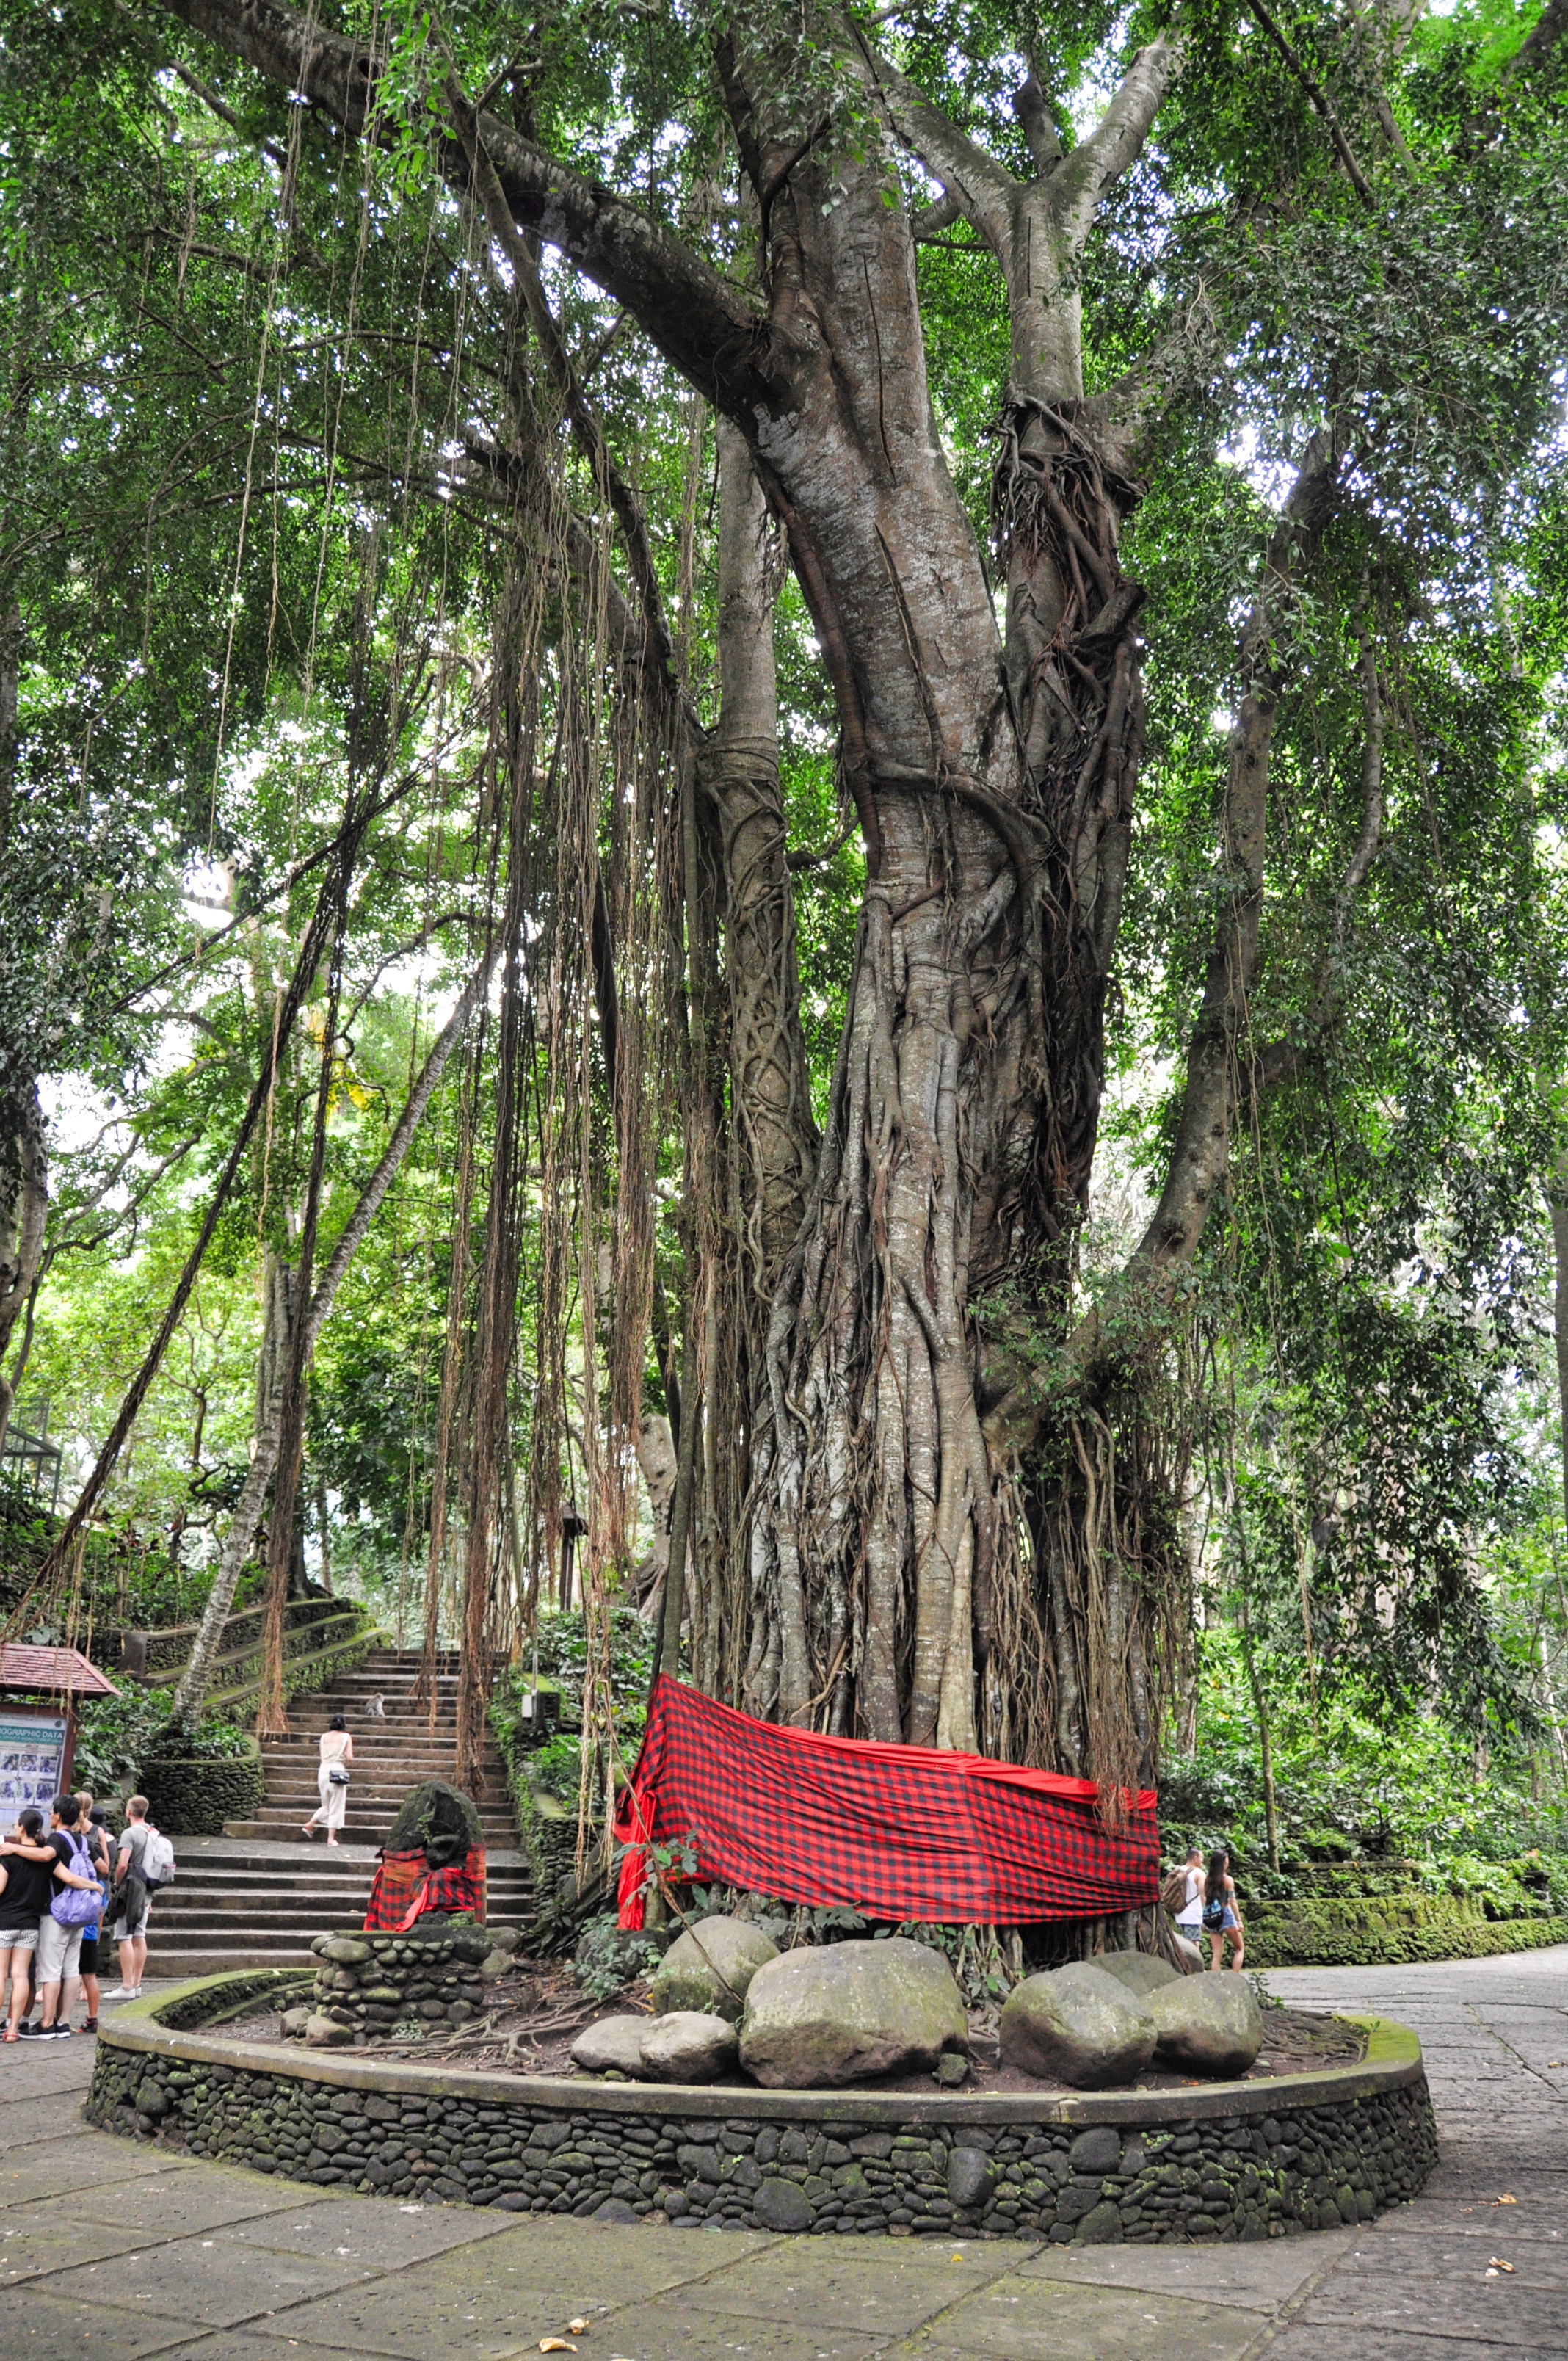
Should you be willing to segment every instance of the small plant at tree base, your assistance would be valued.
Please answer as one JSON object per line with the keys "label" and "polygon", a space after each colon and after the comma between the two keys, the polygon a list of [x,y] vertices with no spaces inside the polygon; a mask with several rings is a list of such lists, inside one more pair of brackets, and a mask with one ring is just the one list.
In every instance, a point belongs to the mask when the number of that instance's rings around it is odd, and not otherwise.
{"label": "small plant at tree base", "polygon": [[587,1996],[596,2002],[609,1999],[628,1982],[651,1971],[662,1956],[662,1946],[655,1938],[620,1928],[615,1915],[608,1914],[591,1920],[580,1937],[574,1955],[573,1971]]}

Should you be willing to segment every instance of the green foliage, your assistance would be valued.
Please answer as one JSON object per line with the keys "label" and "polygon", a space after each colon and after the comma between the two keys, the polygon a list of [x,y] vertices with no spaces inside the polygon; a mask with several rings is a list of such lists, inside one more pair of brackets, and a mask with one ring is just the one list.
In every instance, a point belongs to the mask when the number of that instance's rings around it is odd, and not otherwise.
{"label": "green foliage", "polygon": [[662,1955],[663,1945],[654,1938],[620,1931],[615,1914],[604,1914],[589,1919],[576,1945],[573,1962],[574,1971],[588,1998],[598,2003],[609,1999],[625,1984],[652,1971]]}
{"label": "green foliage", "polygon": [[[137,1792],[143,1764],[154,1760],[169,1724],[173,1700],[172,1688],[137,1688],[126,1684],[115,1697],[84,1700],[78,1713],[74,1774],[81,1785],[100,1795]],[[220,1715],[205,1717],[192,1736],[181,1738],[180,1753],[186,1758],[214,1761],[241,1758],[255,1744],[238,1727]]]}
{"label": "green foliage", "polygon": [[1240,1892],[1256,1903],[1303,1898],[1332,1911],[1378,1894],[1473,1896],[1488,1919],[1561,1915],[1568,1904],[1568,1813],[1561,1797],[1535,1800],[1530,1759],[1501,1750],[1483,1765],[1475,1746],[1438,1711],[1410,1704],[1393,1713],[1377,1689],[1345,1682],[1313,1704],[1298,1653],[1293,1671],[1271,1664],[1269,1687],[1280,1871],[1268,1866],[1258,1723],[1239,1634],[1224,1626],[1204,1634],[1198,1681],[1197,1752],[1168,1758],[1160,1778],[1160,1819],[1166,1853],[1174,1858],[1190,1841],[1230,1850]]}

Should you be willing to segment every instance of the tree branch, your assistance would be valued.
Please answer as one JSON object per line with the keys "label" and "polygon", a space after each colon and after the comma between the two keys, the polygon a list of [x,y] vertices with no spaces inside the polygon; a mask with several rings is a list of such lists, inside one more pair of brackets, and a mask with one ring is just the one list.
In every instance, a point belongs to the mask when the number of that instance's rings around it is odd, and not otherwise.
{"label": "tree branch", "polygon": [[1005,262],[1010,248],[1013,200],[1020,186],[1011,172],[950,122],[947,115],[923,94],[917,85],[875,49],[858,26],[852,26],[854,51],[865,81],[880,101],[890,128],[900,141],[942,185],[951,203]]}
{"label": "tree branch", "polygon": [[1041,86],[1032,67],[1013,98],[1014,112],[1025,137],[1037,176],[1047,178],[1062,161],[1065,153],[1058,128],[1047,104]]}
{"label": "tree branch", "polygon": [[[239,119],[212,87],[176,60],[172,70],[184,85],[215,115],[248,142],[250,137]],[[287,159],[283,153],[266,138],[258,138],[253,142],[280,171],[287,169]]]}
{"label": "tree branch", "polygon": [[1062,192],[1060,216],[1074,253],[1082,248],[1103,195],[1136,159],[1146,143],[1158,110],[1185,61],[1185,46],[1179,36],[1161,37],[1138,52],[1096,128],[1072,150],[1058,171]]}
{"label": "tree branch", "polygon": [[602,484],[622,535],[647,631],[670,702],[679,702],[681,692],[673,641],[664,614],[662,591],[641,506],[609,451],[601,419],[582,392],[561,332],[544,293],[534,256],[516,227],[477,116],[454,72],[448,76],[448,101],[464,146],[475,189],[492,236],[508,258],[551,378],[562,395],[567,419],[596,484]]}
{"label": "tree branch", "polygon": [[[477,124],[515,225],[551,243],[631,313],[673,365],[720,407],[736,413],[777,401],[780,387],[771,364],[780,337],[729,284],[668,230],[612,192],[585,179],[553,155],[485,113]],[[363,42],[324,31],[310,18],[277,0],[163,0],[170,13],[279,85],[302,93],[351,133],[362,135],[371,121],[382,55]],[[444,143],[443,169],[468,173],[461,141]]]}
{"label": "tree branch", "polygon": [[1370,210],[1376,202],[1327,94],[1316,81],[1263,0],[1246,0],[1249,8],[1299,84],[1328,131],[1341,162],[1359,199]]}
{"label": "tree branch", "polygon": [[963,217],[961,209],[956,199],[945,194],[941,198],[911,216],[911,236],[916,243],[936,242],[944,231]]}

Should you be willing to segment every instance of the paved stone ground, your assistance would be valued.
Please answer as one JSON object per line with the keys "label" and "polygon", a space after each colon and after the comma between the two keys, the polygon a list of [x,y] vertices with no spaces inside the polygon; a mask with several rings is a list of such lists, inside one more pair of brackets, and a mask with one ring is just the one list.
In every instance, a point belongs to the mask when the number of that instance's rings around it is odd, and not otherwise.
{"label": "paved stone ground", "polygon": [[[750,2234],[623,2228],[330,2197],[234,2168],[187,2159],[85,2129],[79,2115],[93,2054],[88,2040],[0,2051],[0,2361],[511,2361],[585,2317],[589,2330],[571,2339],[587,2361],[1486,2361],[1568,2356],[1568,1949],[1409,1971],[1304,1971],[1269,1981],[1291,2001],[1376,2008],[1416,2026],[1427,2046],[1444,2154],[1425,2198],[1371,2227],[1245,2247],[1067,2250],[1014,2243],[796,2240]],[[1516,2267],[1488,2279],[1494,2256]]]}
{"label": "paved stone ground", "polygon": [[1269,1989],[1294,2005],[1373,2009],[1414,2027],[1421,2038],[1440,2133],[1440,2161],[1420,2200],[1354,2232],[1346,2250],[1267,2345],[1268,2361],[1493,2361],[1502,2346],[1517,2357],[1568,2355],[1568,1947],[1490,1960],[1406,1968],[1299,1971],[1269,1974]]}

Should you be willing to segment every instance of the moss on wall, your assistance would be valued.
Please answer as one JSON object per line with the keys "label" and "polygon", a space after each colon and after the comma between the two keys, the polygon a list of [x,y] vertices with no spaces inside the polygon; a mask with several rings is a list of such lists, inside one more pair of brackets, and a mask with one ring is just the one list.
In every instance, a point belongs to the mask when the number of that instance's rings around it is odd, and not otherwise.
{"label": "moss on wall", "polygon": [[1545,1947],[1568,1940],[1568,1919],[1538,1917],[1489,1922],[1475,1900],[1446,1895],[1408,1894],[1361,1899],[1299,1900],[1282,1904],[1254,1904],[1245,1909],[1247,1965],[1259,1968],[1326,1965],[1373,1965],[1484,1957]]}
{"label": "moss on wall", "polygon": [[163,1832],[176,1836],[221,1835],[226,1820],[252,1818],[265,1795],[265,1773],[259,1748],[254,1740],[247,1740],[247,1752],[239,1756],[175,1759],[142,1763],[141,1784],[149,1804],[149,1817]]}

